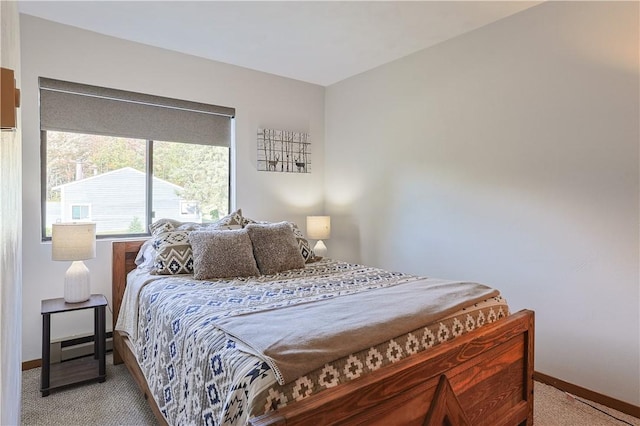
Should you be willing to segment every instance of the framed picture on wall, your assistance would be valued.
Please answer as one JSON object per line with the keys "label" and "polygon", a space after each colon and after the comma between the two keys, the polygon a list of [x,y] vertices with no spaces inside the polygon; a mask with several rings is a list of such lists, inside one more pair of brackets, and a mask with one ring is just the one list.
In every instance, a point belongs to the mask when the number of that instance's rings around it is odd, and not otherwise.
{"label": "framed picture on wall", "polygon": [[283,130],[267,129],[259,128],[257,134],[257,166],[259,171],[294,173],[311,173],[311,147],[310,138],[308,133]]}

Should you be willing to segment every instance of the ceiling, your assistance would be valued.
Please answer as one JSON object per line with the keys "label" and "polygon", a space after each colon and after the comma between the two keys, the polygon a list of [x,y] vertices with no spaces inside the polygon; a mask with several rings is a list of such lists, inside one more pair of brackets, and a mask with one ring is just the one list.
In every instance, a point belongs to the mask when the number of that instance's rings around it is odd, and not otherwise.
{"label": "ceiling", "polygon": [[540,3],[524,1],[38,1],[20,0],[19,12],[112,36],[316,84],[326,86],[496,21]]}

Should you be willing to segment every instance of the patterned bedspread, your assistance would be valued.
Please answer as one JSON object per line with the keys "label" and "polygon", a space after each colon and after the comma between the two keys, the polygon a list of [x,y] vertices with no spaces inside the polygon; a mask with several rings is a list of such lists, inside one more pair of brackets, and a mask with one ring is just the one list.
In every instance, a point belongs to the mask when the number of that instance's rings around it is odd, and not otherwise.
{"label": "patterned bedspread", "polygon": [[139,363],[161,412],[171,425],[244,425],[249,418],[283,406],[372,371],[465,333],[509,314],[506,302],[499,296],[467,307],[447,317],[406,334],[332,362],[285,385],[278,385],[272,370],[251,350],[212,325],[218,319],[233,315],[335,297],[409,282],[420,277],[331,260],[308,264],[303,270],[293,270],[278,274],[227,281],[195,281],[189,275],[175,276],[138,276],[135,284],[127,288],[117,327],[131,336]]}

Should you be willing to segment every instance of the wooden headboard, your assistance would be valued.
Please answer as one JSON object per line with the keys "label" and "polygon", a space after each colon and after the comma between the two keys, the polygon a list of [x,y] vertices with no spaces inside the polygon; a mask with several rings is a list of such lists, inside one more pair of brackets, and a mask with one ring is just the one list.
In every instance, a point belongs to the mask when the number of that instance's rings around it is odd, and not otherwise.
{"label": "wooden headboard", "polygon": [[[112,243],[112,292],[113,314],[113,331],[115,328],[121,305],[126,284],[126,277],[129,272],[136,268],[135,259],[140,248],[146,240],[137,240],[133,241],[117,241]],[[122,362],[118,353],[114,349],[114,363],[118,364]]]}

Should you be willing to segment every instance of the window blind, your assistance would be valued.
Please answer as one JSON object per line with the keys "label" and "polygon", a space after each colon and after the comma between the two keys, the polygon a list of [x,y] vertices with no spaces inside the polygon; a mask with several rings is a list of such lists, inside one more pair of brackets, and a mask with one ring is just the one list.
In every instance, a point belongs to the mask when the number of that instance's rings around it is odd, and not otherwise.
{"label": "window blind", "polygon": [[145,94],[63,81],[40,77],[40,114],[41,130],[58,131],[126,137],[161,141],[180,142],[230,147],[231,133],[231,120],[235,115],[235,109],[231,108]]}

